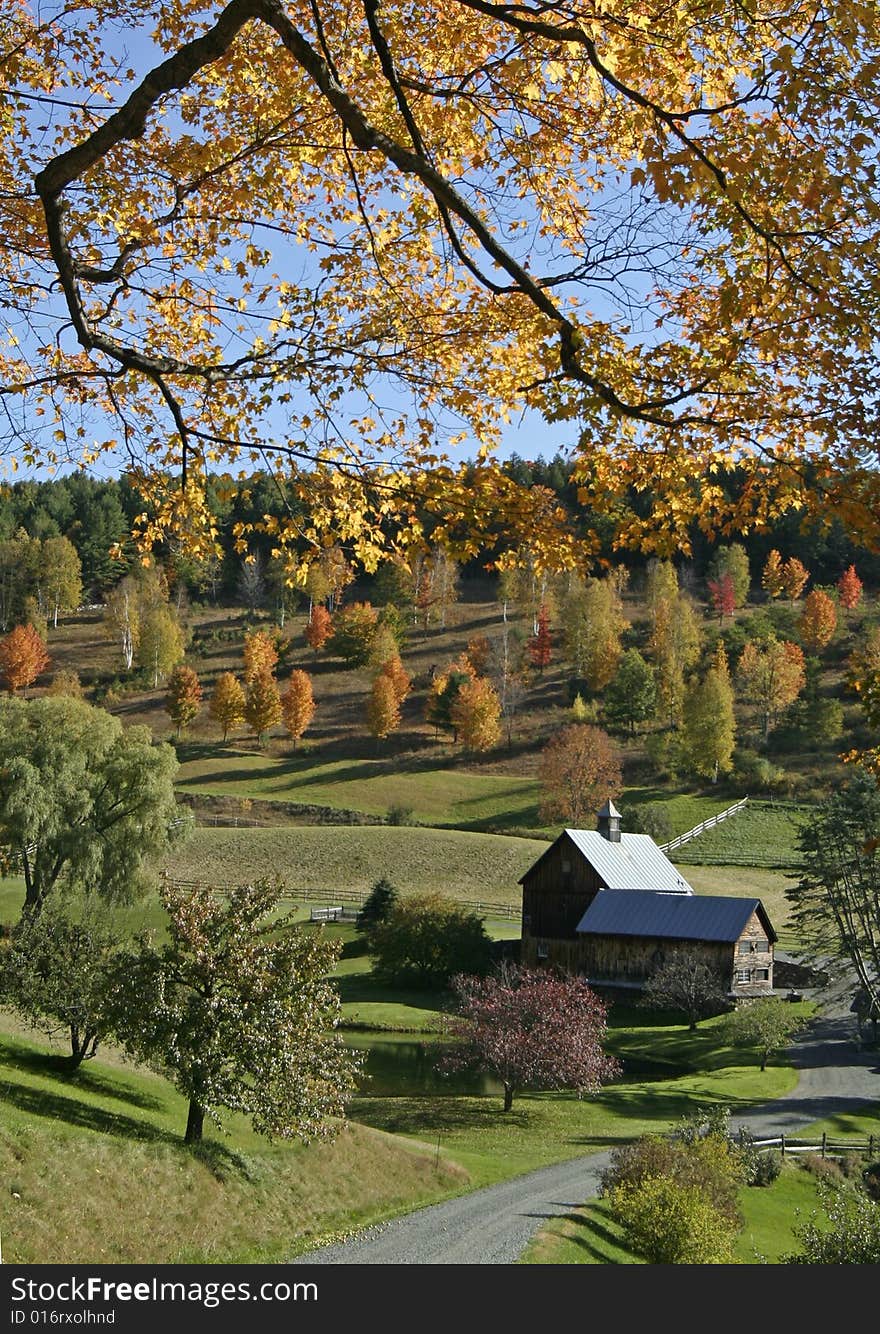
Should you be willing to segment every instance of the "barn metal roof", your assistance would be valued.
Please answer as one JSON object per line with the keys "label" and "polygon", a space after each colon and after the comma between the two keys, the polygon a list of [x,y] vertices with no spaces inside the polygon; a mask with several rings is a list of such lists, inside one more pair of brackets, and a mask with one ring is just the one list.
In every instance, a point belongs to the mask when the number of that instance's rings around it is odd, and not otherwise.
{"label": "barn metal roof", "polygon": [[621,893],[600,890],[575,929],[580,933],[594,935],[618,935],[705,941],[733,942],[738,939],[753,913],[757,912],[771,940],[776,938],[760,899],[719,896],[686,896],[681,894],[636,890]]}
{"label": "barn metal roof", "polygon": [[567,829],[565,832],[592,866],[609,889],[646,890],[660,890],[670,893],[693,895],[694,891],[649,835],[642,834],[621,833],[619,842],[612,842],[597,831]]}

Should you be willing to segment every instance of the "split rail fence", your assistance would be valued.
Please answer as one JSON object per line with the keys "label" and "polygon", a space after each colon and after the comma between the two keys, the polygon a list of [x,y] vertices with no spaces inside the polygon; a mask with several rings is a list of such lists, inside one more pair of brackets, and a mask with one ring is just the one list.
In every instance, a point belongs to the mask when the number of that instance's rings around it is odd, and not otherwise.
{"label": "split rail fence", "polygon": [[864,1140],[847,1140],[829,1136],[824,1131],[820,1137],[806,1139],[790,1136],[782,1132],[778,1136],[766,1138],[758,1138],[748,1141],[756,1148],[778,1148],[782,1156],[812,1153],[817,1154],[824,1158],[837,1158],[850,1153],[864,1154],[871,1158],[880,1153],[880,1136],[870,1135]]}
{"label": "split rail fence", "polygon": [[[343,910],[348,904],[360,909],[368,896],[364,891],[344,889],[323,889],[311,887],[294,890],[285,890],[281,901],[288,903],[317,903],[336,906]],[[461,905],[471,909],[480,916],[510,920],[519,920],[521,916],[521,906],[483,901],[466,901]],[[211,892],[226,894],[231,892],[238,886],[232,883],[206,882],[168,877],[168,882],[176,889]]]}

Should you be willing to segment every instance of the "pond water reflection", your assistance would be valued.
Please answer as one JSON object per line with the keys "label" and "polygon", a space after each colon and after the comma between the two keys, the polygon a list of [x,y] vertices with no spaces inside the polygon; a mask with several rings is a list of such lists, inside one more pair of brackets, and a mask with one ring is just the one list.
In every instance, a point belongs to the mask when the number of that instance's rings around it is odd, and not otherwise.
{"label": "pond water reflection", "polygon": [[359,1083],[359,1091],[371,1097],[438,1095],[491,1095],[501,1092],[501,1084],[491,1077],[471,1071],[442,1076],[435,1066],[448,1045],[438,1041],[405,1035],[387,1034],[377,1037],[367,1034],[345,1033],[346,1045],[366,1053],[366,1064]]}

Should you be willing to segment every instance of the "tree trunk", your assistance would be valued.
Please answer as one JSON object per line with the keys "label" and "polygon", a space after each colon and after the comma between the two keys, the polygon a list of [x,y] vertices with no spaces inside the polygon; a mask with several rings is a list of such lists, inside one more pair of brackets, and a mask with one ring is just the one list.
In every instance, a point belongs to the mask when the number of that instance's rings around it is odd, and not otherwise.
{"label": "tree trunk", "polygon": [[514,1089],[512,1085],[504,1082],[504,1104],[503,1109],[505,1113],[511,1111],[514,1095]]}
{"label": "tree trunk", "polygon": [[203,1135],[203,1128],[205,1113],[204,1108],[194,1101],[190,1100],[188,1112],[188,1116],[184,1142],[188,1144],[201,1142]]}

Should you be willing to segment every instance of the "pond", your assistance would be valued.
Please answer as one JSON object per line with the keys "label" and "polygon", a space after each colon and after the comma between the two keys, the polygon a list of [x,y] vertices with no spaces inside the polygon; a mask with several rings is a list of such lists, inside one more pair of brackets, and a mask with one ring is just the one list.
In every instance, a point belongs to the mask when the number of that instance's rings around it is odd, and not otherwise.
{"label": "pond", "polygon": [[501,1092],[501,1084],[491,1077],[471,1071],[441,1076],[435,1065],[449,1045],[439,1041],[406,1035],[386,1034],[377,1037],[367,1034],[346,1033],[345,1038],[347,1046],[366,1052],[366,1064],[359,1083],[359,1091],[370,1097],[407,1097],[427,1095],[465,1095],[474,1096],[493,1095]]}

